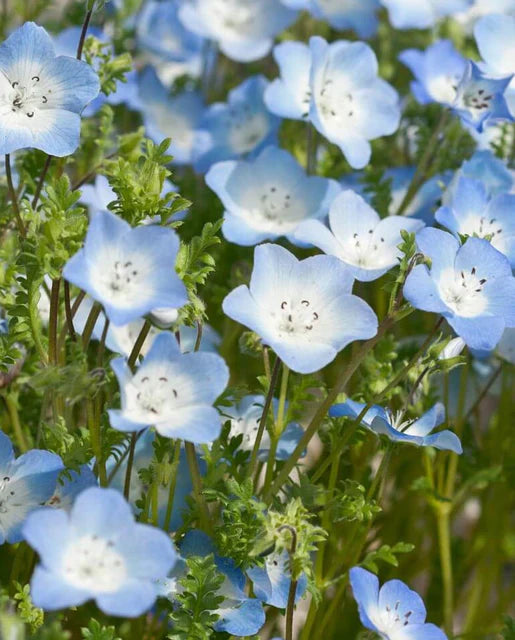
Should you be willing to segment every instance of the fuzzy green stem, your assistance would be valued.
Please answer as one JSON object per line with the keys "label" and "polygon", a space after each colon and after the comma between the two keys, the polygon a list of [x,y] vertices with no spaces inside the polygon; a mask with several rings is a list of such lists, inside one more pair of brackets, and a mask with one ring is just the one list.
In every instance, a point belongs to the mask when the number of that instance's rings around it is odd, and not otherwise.
{"label": "fuzzy green stem", "polygon": [[17,403],[10,394],[6,392],[2,394],[7,410],[13,431],[20,451],[22,453],[26,452],[29,448],[19,417]]}
{"label": "fuzzy green stem", "polygon": [[195,450],[194,444],[190,442],[185,442],[185,449],[193,487],[193,493],[196,503],[199,508],[199,516],[203,529],[207,532],[211,532],[210,516],[202,492],[202,480]]}
{"label": "fuzzy green stem", "polygon": [[449,512],[446,504],[437,509],[437,523],[441,569],[442,574],[443,588],[444,627],[450,638],[453,634],[453,612],[454,608],[453,583],[453,575],[451,549],[450,527]]}
{"label": "fuzzy green stem", "polygon": [[5,154],[5,170],[6,176],[9,195],[13,208],[19,232],[22,238],[24,238],[26,234],[26,230],[22,219],[17,196],[13,184],[10,160],[10,154]]}
{"label": "fuzzy green stem", "polygon": [[273,427],[273,431],[270,435],[270,447],[267,464],[265,479],[263,488],[263,492],[267,492],[273,479],[273,475],[279,439],[284,429],[284,422],[289,373],[289,368],[283,362],[283,370],[281,384],[279,402],[276,421]]}
{"label": "fuzzy green stem", "polygon": [[[295,600],[298,580],[293,578],[293,573],[290,582],[286,611],[285,640],[293,640],[293,621],[295,606]],[[278,529],[280,530],[286,529],[290,531],[292,536],[292,540],[291,547],[289,551],[290,561],[290,565],[293,566],[293,560],[296,552],[297,544],[297,532],[295,528],[289,525],[284,525]]]}
{"label": "fuzzy green stem", "polygon": [[58,351],[57,334],[59,314],[59,295],[61,279],[56,277],[52,282],[50,301],[50,306],[48,330],[49,342],[49,362],[54,365],[58,365]]}
{"label": "fuzzy green stem", "polygon": [[134,369],[144,343],[150,331],[152,324],[147,320],[146,320],[134,344],[131,352],[128,359],[128,364],[129,368]]}
{"label": "fuzzy green stem", "polygon": [[82,335],[82,347],[85,353],[87,351],[95,325],[102,310],[101,306],[97,303],[95,303],[92,308],[88,316]]}
{"label": "fuzzy green stem", "polygon": [[48,173],[53,156],[48,155],[38,181],[36,189],[32,202],[32,208],[36,209],[40,197],[44,182]]}
{"label": "fuzzy green stem", "polygon": [[175,443],[172,461],[172,466],[168,497],[167,505],[164,523],[164,530],[169,532],[173,509],[175,493],[177,482],[178,471],[180,460],[181,444],[181,440],[176,440]]}

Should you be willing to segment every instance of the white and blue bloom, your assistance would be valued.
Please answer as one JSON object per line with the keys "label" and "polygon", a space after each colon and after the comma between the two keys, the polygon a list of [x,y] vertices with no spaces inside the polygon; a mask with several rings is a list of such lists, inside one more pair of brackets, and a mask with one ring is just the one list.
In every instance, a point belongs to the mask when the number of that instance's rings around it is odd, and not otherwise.
{"label": "white and blue bloom", "polygon": [[58,455],[44,450],[33,449],[21,455],[16,460],[10,438],[0,430],[0,545],[5,542],[14,543],[18,542],[22,539],[21,528],[29,513],[41,506],[52,496],[55,490],[58,476],[63,468],[62,460]]}
{"label": "white and blue bloom", "polygon": [[462,246],[452,234],[433,228],[424,228],[417,235],[418,249],[431,260],[431,268],[421,264],[415,266],[407,278],[404,288],[404,296],[414,308],[441,314],[459,336],[463,338],[470,348],[481,350],[492,350],[500,340],[505,328],[515,326],[515,282],[508,259],[498,251],[486,240],[478,238],[468,238]]}
{"label": "white and blue bloom", "polygon": [[[444,173],[435,175],[424,183],[410,202],[403,215],[418,218],[428,225],[433,224],[434,220],[434,211],[438,202],[441,200],[446,192],[445,188],[450,178],[451,173]],[[391,180],[391,194],[390,213],[393,214],[397,211],[403,200],[412,181],[416,171],[415,167],[394,167],[385,171],[384,177]]]}
{"label": "white and blue bloom", "polygon": [[220,604],[220,608],[214,611],[220,617],[214,625],[215,631],[228,633],[238,637],[251,636],[257,633],[265,623],[265,614],[261,601],[257,599],[248,597],[244,591],[246,582],[245,576],[230,558],[220,557],[217,553],[212,541],[206,534],[198,530],[190,530],[184,537],[180,545],[180,554],[185,558],[192,556],[204,556],[213,553],[217,569],[226,577],[216,595],[224,596],[224,601]]}
{"label": "white and blue bloom", "polygon": [[[252,582],[255,595],[266,604],[277,608],[284,609],[287,607],[289,592],[291,581],[291,573],[289,569],[289,556],[286,550],[281,552],[274,552],[266,556],[264,567],[255,567],[247,570],[247,574]],[[304,594],[307,584],[307,577],[303,573],[298,580],[296,591],[296,601]]]}
{"label": "white and blue bloom", "polygon": [[105,614],[127,617],[137,617],[152,608],[157,596],[157,588],[154,581],[165,577],[176,562],[177,554],[169,537],[163,531],[145,524],[136,523],[130,506],[117,490],[94,487],[86,490],[77,497],[70,514],[60,509],[42,509],[30,515],[23,528],[24,539],[40,554],[41,564],[35,569],[31,582],[31,595],[35,605],[46,610],[56,610],[80,605],[93,598]]}
{"label": "white and blue bloom", "polygon": [[249,287],[241,285],[228,294],[223,302],[223,309],[226,315],[256,332],[265,344],[269,345],[289,368],[299,373],[309,373],[319,370],[332,361],[341,350],[352,341],[370,338],[377,333],[377,318],[374,312],[363,300],[351,294],[354,277],[340,260],[332,256],[316,256],[300,261],[286,249],[274,244],[266,244],[256,247],[254,254],[254,265]]}
{"label": "white and blue bloom", "polygon": [[360,567],[354,567],[350,569],[349,575],[354,597],[358,605],[359,613],[362,624],[367,628],[377,633],[385,640],[447,640],[446,635],[436,626],[426,622],[426,611],[423,601],[417,593],[411,590],[402,582],[398,580],[391,580],[387,582],[380,588],[377,576]]}
{"label": "white and blue bloom", "polygon": [[55,491],[52,496],[44,505],[63,509],[69,512],[77,496],[86,489],[93,486],[97,486],[98,482],[95,475],[88,465],[82,465],[78,471],[68,470],[61,474],[58,480]]}
{"label": "white and blue bloom", "polygon": [[425,29],[432,27],[443,17],[464,11],[471,5],[473,0],[379,0],[388,10],[390,22],[396,29],[410,29],[414,28]]}
{"label": "white and blue bloom", "polygon": [[[245,451],[252,451],[262,416],[265,399],[263,395],[248,395],[243,398],[235,405],[224,409],[222,413],[230,419],[230,437],[242,436],[241,449]],[[285,428],[280,437],[277,445],[276,460],[286,460],[294,451],[304,432],[299,423],[291,422]],[[271,444],[269,432],[265,430],[262,436],[258,455],[260,460],[267,460]],[[272,402],[275,416],[277,414],[278,400],[274,398]]]}
{"label": "white and blue bloom", "polygon": [[156,336],[151,348],[137,370],[133,375],[124,357],[115,359],[110,363],[120,384],[122,410],[109,410],[110,423],[113,428],[123,431],[138,431],[150,426],[155,426],[157,432],[165,437],[182,439],[197,444],[209,443],[218,437],[221,429],[220,417],[213,404],[228,384],[229,374],[225,361],[217,354],[204,352],[182,353],[174,336],[167,331]]}
{"label": "white and blue bloom", "polygon": [[458,53],[451,41],[447,40],[441,40],[436,42],[423,51],[416,49],[406,49],[399,56],[399,60],[411,70],[416,79],[411,84],[411,90],[417,101],[421,104],[427,104],[431,102],[436,102],[447,105],[452,104],[456,96],[457,88],[465,72],[466,66],[466,59]]}
{"label": "white and blue bloom", "polygon": [[380,6],[378,0],[282,0],[283,4],[294,9],[305,9],[310,11],[315,17],[327,21],[334,29],[343,30],[351,29],[355,31],[360,38],[370,38],[376,33],[378,25],[378,21],[376,13]]}
{"label": "white and blue bloom", "polygon": [[311,93],[310,78],[312,57],[310,48],[306,43],[289,41],[278,44],[274,47],[273,54],[280,71],[280,77],[272,81],[265,89],[264,100],[267,107],[272,113],[284,118],[303,120],[308,119],[311,101]]}
{"label": "white and blue bloom", "polygon": [[192,163],[197,143],[197,131],[205,110],[203,100],[198,92],[188,90],[171,97],[159,79],[153,67],[147,67],[140,76],[140,96],[142,104],[142,113],[147,135],[157,143],[162,142],[166,137],[171,139],[169,150],[173,157],[172,163],[179,165]]}
{"label": "white and blue bloom", "polygon": [[230,92],[226,103],[215,103],[207,109],[199,126],[197,149],[194,165],[198,171],[205,172],[215,163],[257,153],[266,146],[275,143],[280,120],[269,112],[265,106],[263,96],[268,83],[264,76],[259,75],[250,77]]}
{"label": "white and blue bloom", "polygon": [[80,132],[80,115],[85,106],[97,96],[99,91],[99,80],[93,69],[86,63],[70,57],[56,56],[52,40],[46,30],[29,21],[12,33],[0,47],[0,156],[25,148],[35,148],[55,156],[61,157],[73,153],[79,144]]}
{"label": "white and blue bloom", "polygon": [[330,203],[341,189],[336,181],[314,176],[307,176],[304,170],[288,152],[276,147],[266,147],[256,159],[217,163],[211,167],[205,178],[208,185],[220,198],[225,207],[223,233],[227,240],[244,246],[253,245],[268,239],[273,240],[285,235],[292,242],[294,238],[294,231],[303,220],[326,217]]}
{"label": "white and blue bloom", "polygon": [[464,74],[457,88],[455,98],[451,106],[453,110],[464,122],[480,132],[484,130],[486,124],[495,124],[502,121],[514,121],[507,104],[505,93],[512,79],[512,75],[502,78],[495,78],[487,76],[475,63],[469,60]]}
{"label": "white and blue bloom", "polygon": [[489,240],[492,245],[509,259],[512,267],[515,267],[515,194],[500,194],[491,198],[483,182],[461,177],[457,184],[451,200],[444,206],[438,209],[435,215],[437,222],[458,236],[472,236]]}
{"label": "white and blue bloom", "polygon": [[396,90],[378,76],[378,63],[374,52],[367,44],[360,42],[339,41],[329,45],[323,38],[315,36],[310,39],[310,46],[312,55],[311,84],[312,94],[311,98],[310,119],[318,131],[331,142],[339,146],[351,166],[356,169],[364,168],[369,162],[371,154],[370,140],[393,133],[397,130],[400,119],[399,99]]}
{"label": "white and blue bloom", "polygon": [[102,304],[107,316],[114,325],[126,324],[160,307],[180,307],[188,301],[185,287],[175,272],[175,262],[179,246],[178,237],[173,230],[155,225],[140,226],[132,229],[126,221],[109,212],[100,212],[92,216],[83,248],[68,261],[63,272],[64,278],[84,290],[95,300]]}
{"label": "white and blue bloom", "polygon": [[[440,426],[445,420],[445,409],[442,403],[437,403],[417,420],[403,420],[403,411],[396,414],[378,405],[372,406],[365,414],[361,420],[361,425],[378,435],[384,435],[392,441],[420,446],[431,446],[443,450],[449,450],[458,454],[462,454],[462,447],[459,438],[449,430],[444,430],[436,433],[432,433],[436,427]],[[347,416],[355,419],[367,405],[347,399],[345,403],[337,404],[330,409],[329,415],[333,417]]]}
{"label": "white and blue bloom", "polygon": [[240,62],[249,62],[266,56],[272,47],[275,36],[286,28],[295,20],[297,13],[288,8],[276,0],[184,0],[179,9],[179,18],[188,29],[197,34],[214,41],[227,57]]}
{"label": "white and blue bloom", "polygon": [[377,213],[361,196],[350,190],[346,190],[333,201],[329,213],[329,228],[318,220],[309,220],[301,224],[293,234],[296,239],[314,245],[329,255],[335,256],[345,263],[353,277],[361,281],[371,281],[378,278],[396,265],[401,254],[398,245],[402,242],[401,231],[415,232],[423,228],[423,222],[414,218],[391,216],[381,219]]}

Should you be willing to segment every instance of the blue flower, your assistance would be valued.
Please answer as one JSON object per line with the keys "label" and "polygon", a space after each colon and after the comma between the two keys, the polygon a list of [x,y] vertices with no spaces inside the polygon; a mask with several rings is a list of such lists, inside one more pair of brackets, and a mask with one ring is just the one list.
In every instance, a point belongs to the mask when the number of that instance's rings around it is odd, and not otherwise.
{"label": "blue flower", "polygon": [[116,325],[126,324],[160,307],[180,307],[187,302],[186,290],[175,271],[175,262],[179,246],[178,237],[173,230],[153,225],[131,228],[128,223],[109,212],[100,212],[92,216],[83,248],[68,261],[62,274],[65,278],[91,295],[91,297],[102,304],[108,318]]}
{"label": "blue flower", "polygon": [[274,47],[273,54],[280,71],[280,77],[271,82],[265,89],[264,100],[267,107],[271,112],[281,117],[300,120],[309,118],[311,98],[310,76],[312,59],[310,47],[302,42],[293,42],[289,41],[278,44]]}
{"label": "blue flower", "polygon": [[[452,431],[446,430],[431,434],[435,428],[443,423],[445,419],[445,409],[442,403],[437,403],[417,420],[403,420],[403,411],[396,415],[391,412],[377,405],[372,406],[364,415],[360,424],[378,435],[386,435],[391,441],[410,444],[417,446],[431,446],[443,450],[450,450],[461,455],[462,447],[459,439]],[[347,399],[345,403],[337,404],[330,409],[329,415],[335,417],[348,416],[355,419],[367,405]]]}
{"label": "blue flower", "polygon": [[[262,415],[265,399],[263,395],[248,395],[241,399],[238,404],[228,408],[224,408],[223,414],[231,419],[230,436],[235,437],[241,435],[243,436],[240,448],[245,451],[252,451]],[[285,460],[292,454],[304,432],[299,424],[292,422],[286,426],[279,439],[276,454],[276,460]],[[259,450],[259,459],[267,461],[270,448],[270,436],[266,429],[263,434]],[[273,399],[274,414],[277,414],[278,403],[277,399]]]}
{"label": "blue flower", "polygon": [[249,62],[266,56],[272,47],[275,36],[286,28],[295,20],[297,13],[275,0],[184,0],[179,9],[179,18],[187,28],[201,36],[215,41],[226,56],[240,62]]}
{"label": "blue flower", "polygon": [[502,337],[497,347],[497,354],[503,359],[507,361],[513,365],[515,365],[515,328],[507,328],[504,332]]}
{"label": "blue flower", "polygon": [[123,431],[138,431],[149,426],[155,426],[157,432],[166,437],[183,439],[198,444],[209,443],[218,437],[221,427],[219,414],[212,405],[225,388],[229,378],[227,366],[221,357],[214,353],[198,352],[182,354],[174,336],[168,332],[163,332],[156,337],[142,364],[133,376],[124,358],[114,359],[111,364],[120,385],[122,410],[109,410],[111,427]]}
{"label": "blue flower", "polygon": [[401,230],[415,232],[422,228],[423,223],[417,219],[398,216],[392,216],[382,219],[362,197],[348,189],[335,198],[329,212],[329,229],[319,220],[310,220],[302,223],[293,234],[296,239],[313,244],[329,255],[336,256],[346,265],[354,278],[361,281],[370,281],[378,278],[396,265],[401,254],[397,247],[402,241]]}
{"label": "blue flower", "polygon": [[[280,553],[274,552],[266,556],[264,568],[256,567],[247,570],[247,574],[253,584],[253,589],[256,596],[266,604],[277,608],[284,609],[287,607],[289,592],[291,581],[291,573],[288,566],[289,560],[288,552],[284,551]],[[307,586],[307,578],[305,574],[302,574],[298,581],[296,592],[296,602],[304,593]]]}
{"label": "blue flower", "polygon": [[[423,184],[406,209],[403,215],[415,217],[421,220],[426,224],[433,224],[434,220],[434,210],[436,205],[442,198],[446,191],[445,186],[449,181],[450,177],[449,173],[435,175]],[[391,194],[392,200],[390,206],[390,213],[394,214],[398,209],[405,196],[415,174],[415,167],[394,167],[385,171],[384,178],[391,179]]]}
{"label": "blue flower", "polygon": [[56,57],[52,40],[46,30],[29,21],[12,33],[0,47],[0,107],[3,113],[0,123],[0,155],[9,154],[22,148],[35,148],[55,156],[61,157],[73,153],[79,144],[80,132],[80,115],[85,106],[97,96],[99,91],[99,80],[93,69],[87,64],[74,58],[63,56]]}
{"label": "blue flower", "polygon": [[447,205],[438,209],[435,215],[437,222],[458,236],[471,236],[488,239],[495,248],[509,259],[512,267],[515,267],[515,194],[502,194],[490,198],[487,190],[483,183],[469,178],[461,177],[458,182],[451,201]]}
{"label": "blue flower", "polygon": [[360,38],[370,38],[376,33],[378,24],[376,12],[380,6],[378,0],[355,0],[350,2],[339,0],[282,0],[283,4],[294,9],[304,9],[308,10],[316,17],[320,19],[325,20],[334,28],[338,30],[344,30],[351,29],[355,31]]}
{"label": "blue flower", "polygon": [[66,470],[60,477],[58,481],[54,492],[50,499],[44,505],[63,509],[69,512],[71,509],[76,497],[83,491],[88,488],[93,486],[97,486],[97,479],[92,470],[86,465],[82,465],[78,472],[71,470]]}
{"label": "blue flower", "polygon": [[431,102],[436,102],[447,105],[452,104],[456,96],[457,87],[463,76],[466,68],[466,60],[457,51],[450,40],[440,40],[431,45],[424,51],[413,49],[404,50],[399,56],[399,60],[411,70],[416,79],[411,85],[412,92],[418,102],[422,104],[427,104]]}
{"label": "blue flower", "polygon": [[404,296],[415,308],[441,314],[459,336],[463,338],[470,348],[481,350],[492,350],[499,341],[505,328],[515,326],[515,282],[508,259],[494,248],[488,241],[478,238],[468,238],[462,247],[451,234],[435,229],[425,228],[417,234],[417,243],[419,250],[432,260],[431,268],[421,264],[416,266],[409,275],[404,286]]}
{"label": "blue flower", "polygon": [[413,28],[426,29],[433,26],[443,17],[464,11],[472,4],[473,0],[379,0],[387,9],[389,13],[389,19],[393,26],[398,29],[409,29]]}
{"label": "blue flower", "polygon": [[340,190],[339,184],[332,180],[314,176],[308,176],[294,158],[287,152],[276,147],[266,147],[255,160],[222,162],[212,166],[206,176],[206,183],[219,197],[225,206],[223,234],[229,241],[246,246],[253,245],[268,239],[273,240],[285,235],[292,242],[294,238],[294,231],[303,220],[322,217],[326,215],[331,202]]}
{"label": "blue flower", "polygon": [[147,134],[151,138],[158,144],[165,138],[171,138],[170,152],[173,156],[173,164],[182,165],[191,163],[194,155],[197,143],[197,130],[204,113],[204,106],[202,98],[198,92],[188,90],[171,97],[159,79],[153,68],[147,67],[140,76],[140,93],[143,119]]}
{"label": "blue flower", "polygon": [[22,526],[28,514],[42,505],[51,497],[55,490],[58,476],[63,467],[62,459],[57,455],[47,451],[35,449],[31,450],[15,459],[12,445],[8,436],[0,430],[0,545],[5,542],[14,543],[19,542],[22,538],[21,532]]}
{"label": "blue flower", "polygon": [[499,13],[495,13],[481,17],[474,25],[474,33],[478,48],[481,55],[487,66],[489,72],[497,76],[507,76],[515,73],[515,61],[512,54],[513,46],[515,39],[515,16],[509,15],[503,15]]}
{"label": "blue flower", "polygon": [[463,121],[481,133],[486,125],[501,121],[513,121],[514,119],[510,112],[506,101],[505,92],[513,77],[495,78],[487,76],[474,62],[469,60],[463,77],[458,85],[455,98],[452,104],[452,108]]}
{"label": "blue flower", "polygon": [[300,261],[287,250],[277,245],[267,244],[256,247],[254,254],[254,266],[249,287],[242,285],[230,292],[223,302],[223,309],[226,315],[255,331],[265,344],[269,345],[289,368],[300,373],[311,373],[322,368],[334,359],[339,351],[352,341],[369,338],[375,335],[377,330],[377,318],[373,311],[363,300],[351,294],[353,279],[349,271],[340,260],[332,256],[316,256]]}
{"label": "blue flower", "polygon": [[[137,440],[134,454],[133,467],[130,480],[130,498],[131,504],[137,515],[140,511],[135,504],[143,497],[148,496],[150,489],[149,485],[143,482],[139,474],[140,469],[148,469],[155,459],[153,444],[155,437],[155,431],[148,429]],[[184,447],[181,449],[173,499],[173,507],[168,528],[169,531],[176,531],[183,523],[182,513],[187,507],[187,497],[192,493],[192,482]],[[127,467],[127,456],[118,467],[115,458],[111,457],[107,462],[107,468],[108,478],[113,473],[110,486],[123,493]],[[169,497],[169,487],[159,483],[158,488],[158,523],[161,528],[165,527]],[[203,461],[199,458],[199,466],[202,473]]]}
{"label": "blue flower", "polygon": [[250,77],[228,94],[227,103],[215,103],[208,108],[201,123],[197,141],[197,149],[194,165],[198,171],[205,172],[216,162],[238,158],[248,154],[257,153],[266,146],[275,143],[280,120],[268,112],[263,101],[263,95],[268,83],[262,75]]}
{"label": "blue flower", "polygon": [[246,581],[245,576],[241,570],[237,568],[231,559],[222,557],[216,554],[216,550],[210,538],[200,530],[190,530],[184,537],[180,545],[181,555],[185,558],[192,556],[205,556],[213,552],[217,569],[226,577],[217,594],[224,597],[219,609],[214,612],[220,616],[214,626],[215,631],[228,633],[237,636],[251,636],[257,633],[265,623],[265,614],[262,603],[257,599],[248,597],[244,591]]}
{"label": "blue flower", "polygon": [[311,81],[312,92],[310,114],[310,118],[317,130],[331,142],[338,145],[351,166],[356,169],[364,168],[368,164],[371,154],[370,140],[393,133],[397,130],[400,119],[400,112],[398,96],[395,90],[378,76],[378,63],[374,52],[366,43],[358,42],[338,41],[330,45],[321,37],[315,36],[310,39],[312,58]]}
{"label": "blue flower", "polygon": [[166,0],[162,1],[150,0],[144,4],[138,16],[136,28],[137,41],[140,47],[151,54],[156,56],[160,61],[185,63],[194,68],[200,69],[202,55],[203,39],[186,28],[178,18],[178,3],[174,0]]}
{"label": "blue flower", "polygon": [[391,580],[387,582],[379,589],[379,582],[377,577],[368,571],[359,567],[354,567],[350,570],[349,575],[354,597],[358,604],[359,613],[362,624],[367,628],[377,633],[385,640],[446,640],[446,635],[436,626],[426,622],[426,611],[423,601],[417,593],[411,590],[402,582],[398,580]]}
{"label": "blue flower", "polygon": [[82,492],[75,501],[70,514],[61,509],[43,509],[31,514],[23,528],[23,534],[27,542],[40,554],[41,564],[35,569],[31,582],[31,595],[35,605],[46,610],[56,610],[80,605],[94,598],[98,607],[106,614],[125,617],[136,617],[151,609],[157,597],[157,588],[153,581],[165,577],[174,565],[177,555],[170,538],[162,531],[148,525],[136,523],[129,505],[117,490],[94,487]]}

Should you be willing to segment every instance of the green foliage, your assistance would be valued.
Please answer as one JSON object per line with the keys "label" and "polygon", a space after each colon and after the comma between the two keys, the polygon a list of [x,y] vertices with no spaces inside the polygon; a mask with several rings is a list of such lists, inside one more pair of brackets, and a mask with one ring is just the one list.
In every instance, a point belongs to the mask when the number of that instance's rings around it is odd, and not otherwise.
{"label": "green foliage", "polygon": [[501,632],[501,637],[502,635],[503,640],[515,640],[515,619],[509,616],[504,616],[504,627]]}
{"label": "green foliage", "polygon": [[108,96],[116,91],[117,81],[126,82],[125,76],[132,68],[132,60],[131,55],[127,52],[117,56],[113,56],[111,44],[99,40],[93,36],[88,36],[85,43],[83,53],[85,60],[95,68],[100,81],[101,92]]}
{"label": "green foliage", "polygon": [[263,551],[262,543],[265,532],[266,521],[265,514],[266,505],[255,498],[252,479],[248,479],[240,484],[232,478],[228,478],[225,483],[225,492],[210,490],[205,491],[206,498],[210,501],[218,501],[221,506],[220,518],[222,522],[215,528],[215,536],[216,546],[221,556],[229,557],[243,570],[257,563],[257,555]]}
{"label": "green foliage", "polygon": [[30,586],[17,583],[15,583],[16,591],[14,595],[14,600],[17,601],[17,611],[22,621],[30,626],[31,633],[33,633],[42,626],[44,619],[44,614],[43,610],[34,606],[31,599],[30,592]]}
{"label": "green foliage", "polygon": [[350,521],[367,522],[372,520],[382,509],[374,500],[369,500],[366,496],[366,490],[362,485],[353,480],[348,479],[342,482],[342,486],[337,489],[336,494],[329,506],[332,522]]}
{"label": "green foliage", "polygon": [[81,629],[81,633],[83,640],[121,640],[116,634],[115,626],[103,626],[96,619],[91,619],[88,624],[88,628],[84,627]]}
{"label": "green foliage", "polygon": [[370,165],[365,168],[361,181],[364,186],[364,192],[371,195],[371,206],[378,212],[381,217],[389,216],[392,199],[391,187],[392,189],[392,178],[385,178],[384,173],[386,172],[381,168],[375,168]]}
{"label": "green foliage", "polygon": [[219,618],[215,612],[223,601],[224,597],[217,594],[224,580],[224,576],[218,572],[212,554],[203,558],[193,557],[187,559],[187,574],[179,580],[180,587],[176,596],[178,607],[170,616],[173,626],[173,631],[167,636],[172,640],[207,640],[212,636],[214,622]]}
{"label": "green foliage", "polygon": [[399,542],[392,546],[386,544],[381,546],[377,549],[372,551],[367,554],[361,563],[364,567],[376,573],[380,570],[377,562],[381,561],[396,567],[400,564],[396,556],[400,554],[410,553],[416,547],[412,544],[403,542]]}

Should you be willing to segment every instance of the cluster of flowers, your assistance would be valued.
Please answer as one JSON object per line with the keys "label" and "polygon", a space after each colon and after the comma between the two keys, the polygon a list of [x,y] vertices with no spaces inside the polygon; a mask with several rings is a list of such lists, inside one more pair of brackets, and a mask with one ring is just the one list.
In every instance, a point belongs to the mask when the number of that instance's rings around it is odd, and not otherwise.
{"label": "cluster of flowers", "polygon": [[[302,120],[327,142],[337,145],[352,168],[360,171],[371,161],[371,140],[392,134],[399,128],[403,104],[396,90],[380,77],[375,53],[366,42],[310,38],[309,43],[289,41],[274,46],[274,40],[304,9],[338,29],[353,29],[362,39],[372,36],[378,28],[377,12],[384,6],[395,29],[428,28],[445,15],[467,15],[468,0],[371,0],[347,3],[324,0],[169,0],[145,3],[136,28],[138,44],[155,65],[131,75],[110,98],[99,96],[99,80],[92,66],[69,55],[79,35],[74,28],[53,38],[40,26],[26,22],[0,46],[0,155],[31,147],[62,158],[79,146],[81,115],[93,114],[107,100],[140,112],[149,136],[157,141],[170,136],[174,165],[192,165],[225,207],[223,234],[228,242],[256,247],[250,283],[231,290],[222,303],[225,315],[250,329],[293,371],[304,375],[322,370],[350,343],[376,337],[379,322],[373,309],[353,292],[354,283],[375,281],[398,264],[402,231],[416,233],[417,249],[426,260],[410,269],[402,294],[414,308],[442,316],[457,336],[445,357],[456,355],[466,345],[477,354],[493,351],[501,341],[512,341],[515,324],[515,197],[512,173],[488,151],[481,150],[453,176],[443,175],[427,183],[406,211],[401,207],[414,171],[408,168],[392,170],[393,196],[390,215],[381,219],[358,184],[309,175],[289,152],[276,146],[281,119]],[[188,300],[187,290],[175,270],[180,241],[177,232],[152,221],[134,228],[106,208],[115,196],[103,175],[94,184],[85,186],[81,200],[90,207],[90,222],[84,245],[66,264],[62,277],[87,295],[74,319],[76,331],[82,332],[94,302],[103,307],[92,336],[100,340],[108,319],[106,346],[119,356],[110,361],[120,388],[121,408],[109,407],[109,425],[120,432],[143,433],[135,451],[135,469],[144,467],[152,455],[153,434],[208,446],[219,437],[223,421],[231,420],[231,435],[242,435],[241,448],[252,451],[266,398],[251,394],[221,414],[214,404],[229,382],[229,368],[217,353],[215,332],[193,349],[194,338],[182,326],[179,341],[169,329]],[[48,451],[32,450],[15,459],[10,439],[0,431],[0,543],[26,540],[41,556],[30,585],[35,605],[52,611],[94,600],[108,614],[131,617],[149,610],[159,595],[174,599],[185,558],[217,551],[201,531],[188,531],[177,552],[167,531],[176,530],[191,482],[184,458],[173,514],[166,515],[166,499],[159,501],[161,529],[136,522],[132,506],[121,495],[124,468],[112,461],[112,488],[100,488],[89,465],[80,472],[64,471],[61,459]],[[461,119],[483,147],[515,113],[514,62],[515,16],[488,14],[475,22],[474,33],[482,62],[465,59],[448,40],[437,41],[425,50],[406,49],[399,60],[413,72],[412,95],[421,104],[436,102]],[[215,555],[218,568],[227,577],[219,593],[225,597],[215,629],[244,637],[257,633],[266,620],[263,605],[286,608],[290,583],[287,553],[267,555],[265,567],[241,572],[230,559]],[[376,576],[356,566],[349,575],[363,625],[392,640],[445,638],[444,632],[425,622],[426,610],[419,596],[395,579],[380,588]],[[460,439],[450,430],[432,432],[446,420],[440,402],[415,421],[378,406],[371,406],[349,399],[332,407],[330,415],[360,417],[362,426],[395,442],[462,453]],[[210,82],[218,49],[230,59],[247,63],[273,53],[280,75],[270,83],[262,76],[252,76],[230,92],[225,103],[206,104],[198,91],[187,89],[170,96],[165,84],[170,75],[186,72]],[[287,460],[305,433],[300,425],[291,423],[283,430],[275,456]],[[146,315],[164,328],[153,329],[143,346],[137,368],[128,361]],[[272,242],[284,237],[295,247],[318,248],[322,254],[299,260],[290,250]],[[267,460],[271,441],[264,434],[258,455]],[[255,599],[244,593],[247,576],[252,582]],[[305,592],[306,579],[299,580],[297,598]],[[442,199],[434,219],[430,211]]]}

